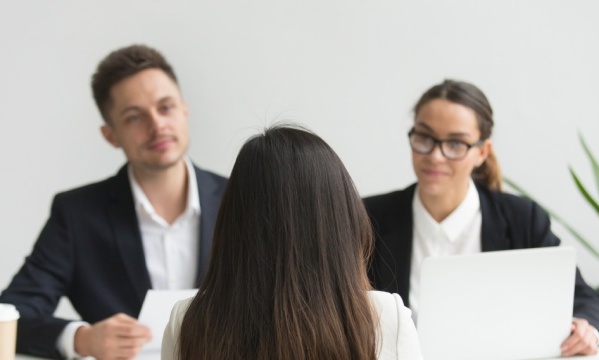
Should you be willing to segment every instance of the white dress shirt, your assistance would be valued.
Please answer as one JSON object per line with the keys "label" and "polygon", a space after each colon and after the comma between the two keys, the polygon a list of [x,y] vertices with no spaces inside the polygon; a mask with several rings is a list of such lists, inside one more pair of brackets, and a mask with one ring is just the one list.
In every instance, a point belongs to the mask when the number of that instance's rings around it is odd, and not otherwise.
{"label": "white dress shirt", "polygon": [[173,223],[169,225],[167,221],[157,214],[133,175],[131,167],[128,168],[137,217],[140,228],[147,268],[149,273],[153,289],[168,289],[177,290],[197,287],[196,282],[198,254],[199,248],[198,240],[199,228],[200,207],[197,181],[193,167],[190,161],[186,157],[185,161],[187,168],[188,180],[187,203],[186,208],[182,214],[177,217]]}
{"label": "white dress shirt", "polygon": [[[192,163],[189,159],[185,158],[188,185],[186,207],[183,213],[171,224],[158,215],[137,181],[130,166],[128,168],[128,175],[131,186],[136,213],[140,229],[146,264],[153,289],[188,289],[196,287],[197,265],[199,250],[198,238],[199,232],[200,206],[197,181]],[[57,347],[60,353],[68,359],[82,357],[74,351],[74,337],[78,328],[90,324],[80,321],[75,321],[68,324],[57,339]],[[154,337],[162,334],[153,334]]]}
{"label": "white dress shirt", "polygon": [[418,194],[418,188],[416,188],[412,206],[413,218],[413,242],[410,275],[409,303],[414,321],[417,322],[417,316],[420,284],[420,267],[425,257],[462,254],[473,254],[481,252],[481,233],[482,217],[480,209],[480,200],[474,182],[470,180],[466,196],[455,210],[441,222],[437,222],[426,209],[422,203]]}

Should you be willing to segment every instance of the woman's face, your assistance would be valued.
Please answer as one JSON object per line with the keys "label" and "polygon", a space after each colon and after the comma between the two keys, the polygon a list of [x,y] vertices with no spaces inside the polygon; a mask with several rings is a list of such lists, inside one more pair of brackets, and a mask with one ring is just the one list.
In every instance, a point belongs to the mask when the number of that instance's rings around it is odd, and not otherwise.
{"label": "woman's face", "polygon": [[[469,179],[474,168],[482,164],[490,151],[491,143],[487,138],[480,146],[474,146],[469,149],[464,157],[459,160],[449,160],[442,153],[439,145],[437,143],[430,154],[422,154],[412,151],[412,157],[413,167],[418,180],[418,184],[421,197],[441,198],[446,197],[458,197],[460,202],[465,195],[468,187]],[[425,104],[416,115],[414,131],[420,134],[426,135],[438,140],[459,140],[469,144],[476,143],[481,139],[475,112],[468,107],[442,99],[434,99]]]}

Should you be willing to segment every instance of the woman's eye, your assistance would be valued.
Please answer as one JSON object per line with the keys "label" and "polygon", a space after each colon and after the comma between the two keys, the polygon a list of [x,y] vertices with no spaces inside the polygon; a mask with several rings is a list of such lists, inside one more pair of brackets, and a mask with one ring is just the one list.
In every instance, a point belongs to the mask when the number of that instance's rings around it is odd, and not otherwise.
{"label": "woman's eye", "polygon": [[451,141],[447,141],[448,146],[453,149],[456,149],[462,147],[464,145],[461,141],[455,140],[449,140]]}
{"label": "woman's eye", "polygon": [[433,142],[433,138],[429,136],[425,135],[419,135],[418,138],[419,142],[429,144]]}

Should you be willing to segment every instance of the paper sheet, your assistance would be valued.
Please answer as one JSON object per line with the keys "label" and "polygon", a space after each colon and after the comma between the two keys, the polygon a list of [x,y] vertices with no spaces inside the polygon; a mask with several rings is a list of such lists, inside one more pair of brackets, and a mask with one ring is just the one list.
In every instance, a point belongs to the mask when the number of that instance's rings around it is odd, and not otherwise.
{"label": "paper sheet", "polygon": [[156,290],[150,289],[147,293],[138,318],[139,323],[150,328],[152,335],[152,340],[143,347],[143,352],[154,351],[158,351],[161,347],[164,330],[169,319],[172,308],[178,301],[192,297],[197,293],[197,289],[181,290]]}

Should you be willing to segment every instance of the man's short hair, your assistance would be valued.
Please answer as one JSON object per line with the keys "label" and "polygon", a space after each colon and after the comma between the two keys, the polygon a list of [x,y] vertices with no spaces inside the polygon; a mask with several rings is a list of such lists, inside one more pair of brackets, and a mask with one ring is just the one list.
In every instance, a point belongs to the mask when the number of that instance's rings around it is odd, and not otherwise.
{"label": "man's short hair", "polygon": [[112,52],[101,61],[92,77],[92,86],[93,96],[97,106],[105,122],[109,123],[108,111],[111,105],[110,91],[115,84],[126,78],[136,74],[144,70],[154,68],[162,70],[166,74],[178,85],[176,76],[172,67],[166,60],[163,55],[156,50],[145,45],[140,45],[136,44],[118,49]]}

